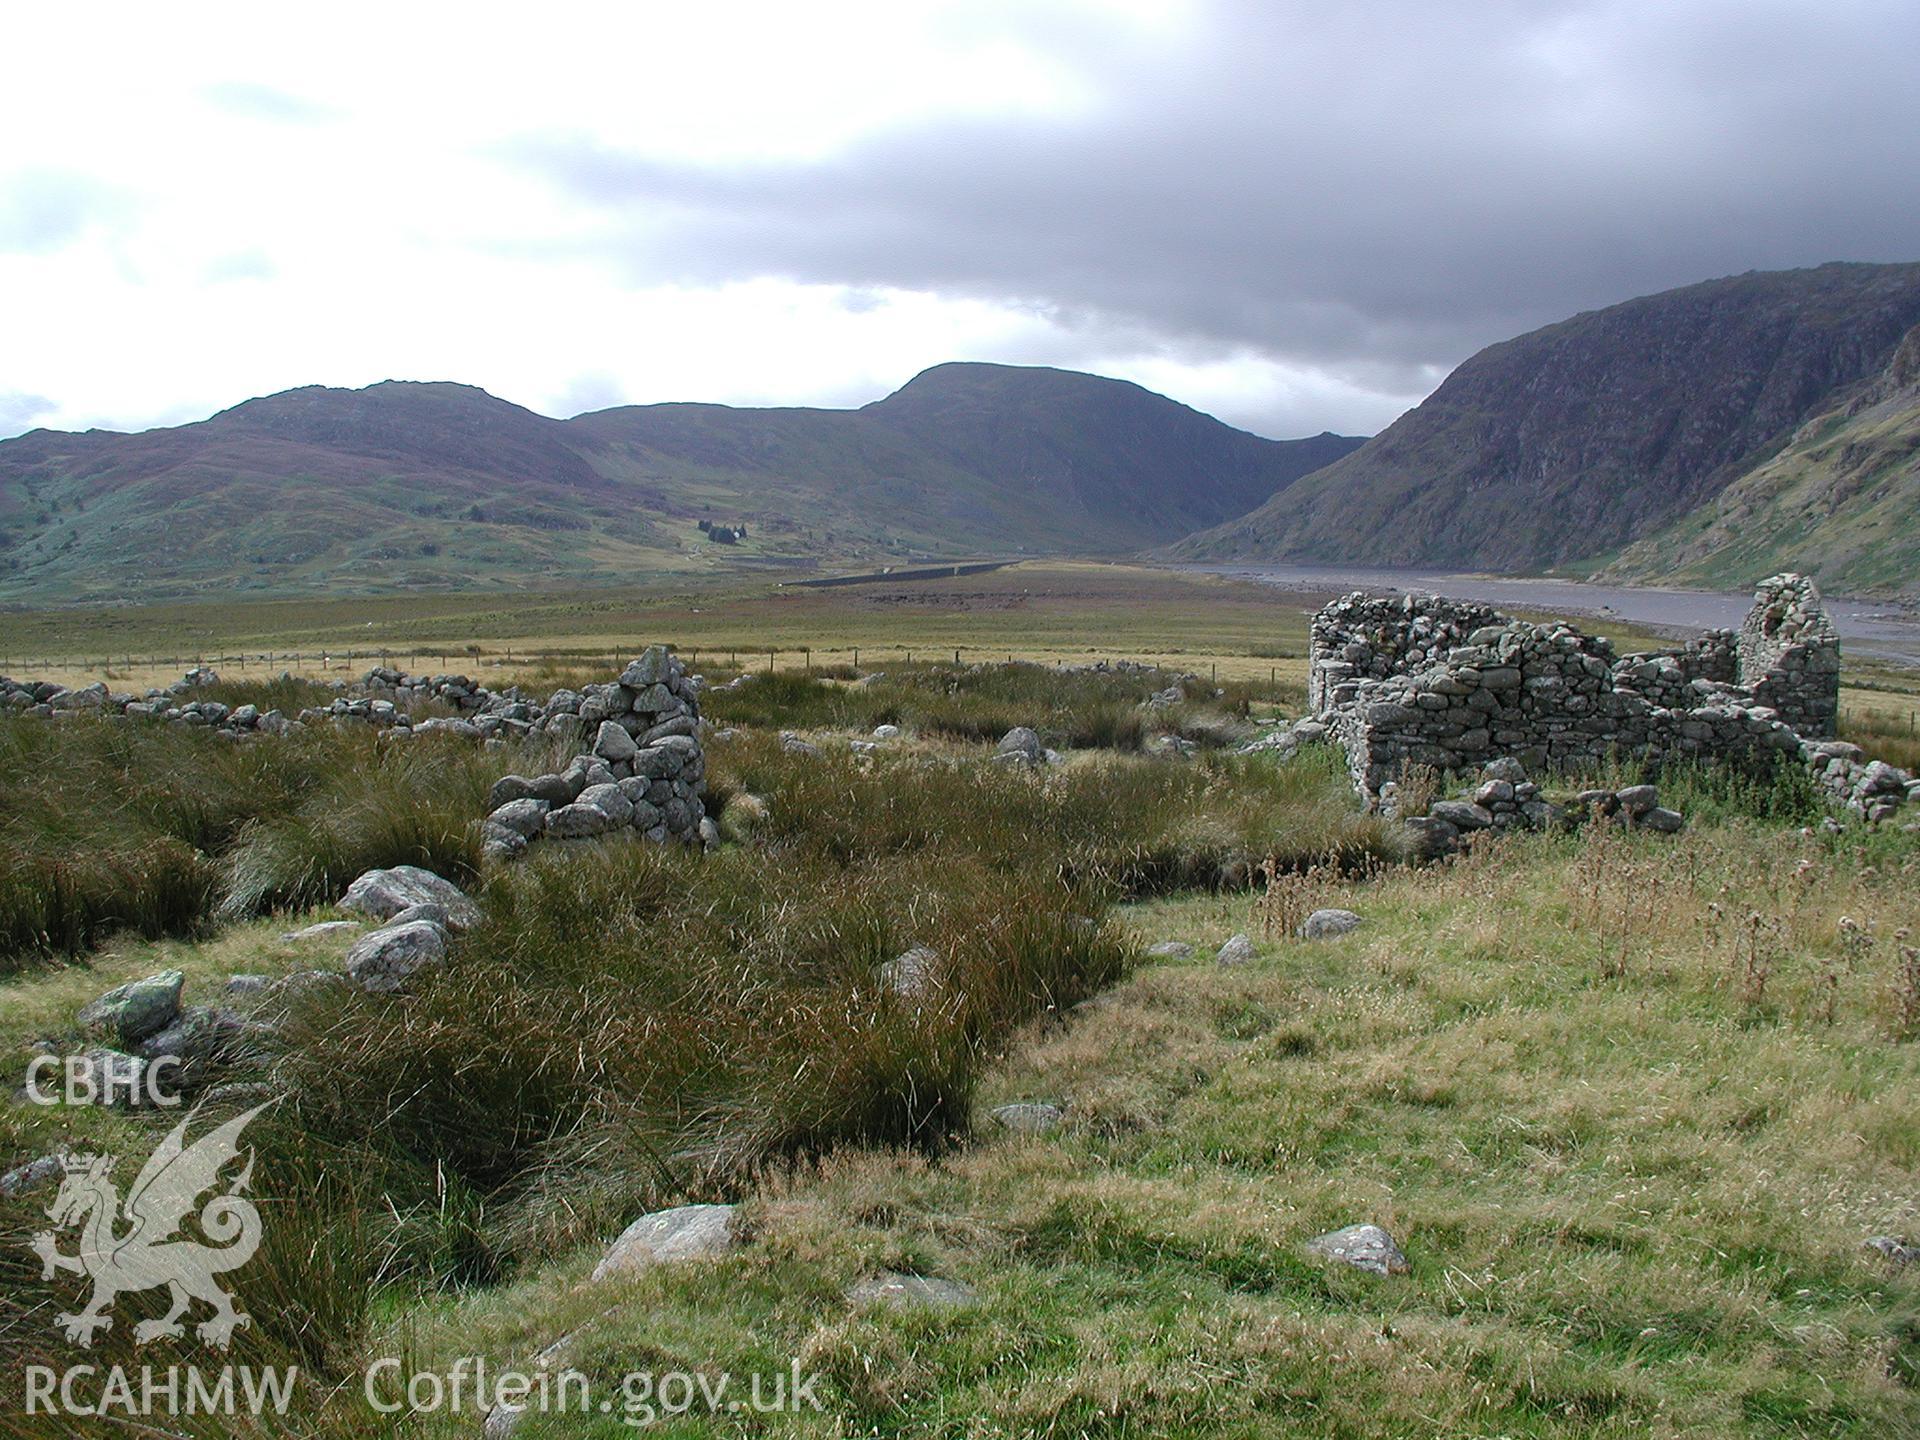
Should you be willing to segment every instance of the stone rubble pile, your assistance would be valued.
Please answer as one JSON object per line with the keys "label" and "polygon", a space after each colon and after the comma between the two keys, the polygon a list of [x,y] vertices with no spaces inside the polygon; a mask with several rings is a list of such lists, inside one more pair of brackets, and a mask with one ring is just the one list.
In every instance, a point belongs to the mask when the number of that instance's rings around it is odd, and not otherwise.
{"label": "stone rubble pile", "polygon": [[1663,834],[1679,833],[1686,821],[1678,811],[1662,806],[1656,785],[1637,784],[1613,790],[1594,788],[1555,801],[1547,799],[1540,785],[1528,779],[1524,768],[1510,756],[1488,762],[1476,787],[1461,796],[1433,801],[1423,814],[1402,814],[1400,787],[1389,781],[1380,796],[1382,812],[1400,818],[1413,836],[1416,856],[1429,859],[1456,852],[1468,836],[1485,831],[1570,829],[1585,823],[1605,821]]}
{"label": "stone rubble pile", "polygon": [[1493,758],[1515,758],[1527,772],[1591,768],[1618,758],[1651,766],[1691,758],[1752,762],[1772,753],[1809,764],[1825,790],[1868,821],[1887,820],[1920,791],[1920,782],[1832,738],[1838,712],[1839,640],[1810,580],[1785,573],[1763,581],[1741,632],[1716,631],[1675,650],[1616,656],[1609,641],[1565,624],[1538,625],[1512,619],[1481,605],[1422,596],[1380,597],[1357,592],[1324,606],[1311,623],[1310,715],[1248,747],[1289,753],[1301,744],[1325,740],[1344,748],[1355,785],[1371,805],[1410,767],[1427,767],[1444,774],[1473,773]]}
{"label": "stone rubble pile", "polygon": [[630,830],[650,840],[717,843],[719,832],[703,811],[705,760],[699,737],[699,681],[664,647],[655,645],[627,666],[615,683],[586,686],[568,717],[593,728],[590,749],[574,756],[563,771],[534,776],[506,775],[491,788],[483,842],[488,858],[513,859],[537,839],[581,839]]}

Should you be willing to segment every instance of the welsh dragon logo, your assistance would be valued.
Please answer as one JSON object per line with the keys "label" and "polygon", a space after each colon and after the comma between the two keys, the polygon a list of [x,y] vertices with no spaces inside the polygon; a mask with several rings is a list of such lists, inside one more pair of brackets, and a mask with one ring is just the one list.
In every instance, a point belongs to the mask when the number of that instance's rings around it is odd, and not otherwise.
{"label": "welsh dragon logo", "polygon": [[[215,1314],[195,1326],[198,1338],[225,1349],[235,1329],[251,1323],[215,1278],[250,1261],[261,1241],[261,1219],[255,1205],[244,1196],[254,1165],[250,1151],[241,1172],[198,1210],[199,1229],[212,1244],[183,1237],[180,1232],[202,1195],[218,1185],[221,1170],[240,1157],[239,1135],[265,1104],[233,1118],[189,1145],[185,1137],[191,1114],[168,1134],[138,1174],[124,1202],[110,1176],[116,1157],[100,1155],[68,1156],[62,1186],[46,1212],[56,1229],[38,1233],[30,1246],[43,1262],[43,1280],[65,1271],[84,1275],[94,1283],[90,1301],[77,1313],[58,1315],[57,1322],[69,1340],[90,1347],[97,1332],[112,1328],[111,1309],[119,1295],[167,1286],[172,1302],[165,1317],[139,1322],[133,1331],[138,1344],[185,1334],[181,1320],[196,1299],[213,1307]],[[68,1256],[57,1249],[58,1232],[72,1226],[82,1228],[77,1252]]]}

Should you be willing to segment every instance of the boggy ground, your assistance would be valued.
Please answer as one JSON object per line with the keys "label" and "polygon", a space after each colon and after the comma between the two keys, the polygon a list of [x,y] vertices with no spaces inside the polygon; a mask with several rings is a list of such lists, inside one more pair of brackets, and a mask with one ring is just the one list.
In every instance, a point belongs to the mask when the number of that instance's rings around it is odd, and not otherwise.
{"label": "boggy ground", "polygon": [[[1039,699],[1016,676],[903,711],[911,732],[870,759],[844,748],[879,698],[833,682],[787,696],[786,712],[826,753],[787,751],[748,688],[709,707],[742,734],[709,750],[728,847],[704,858],[635,845],[555,853],[472,883],[488,917],[411,997],[332,997],[299,1010],[260,1067],[290,1098],[254,1129],[269,1242],[236,1288],[259,1321],[236,1342],[234,1363],[300,1363],[313,1378],[288,1429],[311,1436],[477,1434],[477,1414],[380,1417],[365,1405],[359,1376],[377,1356],[440,1372],[465,1355],[516,1365],[561,1335],[612,1411],[526,1419],[523,1436],[632,1434],[625,1397],[603,1387],[632,1371],[818,1376],[818,1412],[659,1415],[660,1434],[1889,1435],[1920,1431],[1920,1278],[1861,1243],[1920,1230],[1920,970],[1914,836],[1827,827],[1807,785],[1698,772],[1662,782],[1691,825],[1678,839],[1610,831],[1500,838],[1440,867],[1402,868],[1391,828],[1356,813],[1335,756],[1153,758],[1104,744],[1035,774],[990,765],[956,714]],[[301,891],[282,910],[175,938],[104,937],[81,965],[35,955],[8,981],[0,1035],[16,1063],[109,984],[177,965],[200,1000],[230,971],[286,973],[339,958],[278,935],[327,912]],[[686,1200],[738,1201],[744,1242],[734,1254],[589,1284],[605,1242],[637,1213]],[[75,1297],[42,1284],[24,1241],[45,1195],[6,1202],[0,1335],[11,1402],[22,1363],[68,1361],[48,1320]],[[169,1120],[11,1106],[0,1121],[0,1162],[68,1143],[143,1155]],[[1383,1278],[1306,1258],[1306,1238],[1358,1220],[1385,1225],[1408,1253],[1410,1274]],[[243,820],[210,856],[216,886],[297,857],[296,829]],[[947,955],[954,1004],[902,1006],[877,982],[884,962],[915,942]],[[851,1284],[886,1270],[959,1281],[971,1304],[898,1310],[848,1301]],[[347,860],[418,841],[371,798],[319,829]],[[461,798],[476,781],[452,753],[369,786]],[[1331,942],[1288,939],[1297,918],[1320,904],[1355,909],[1363,925]],[[989,1117],[1011,1100],[1060,1106],[1057,1130],[1014,1135]],[[1111,700],[1062,691],[1054,740]],[[336,761],[275,760],[284,783],[357,772]],[[134,1302],[92,1362],[129,1361]],[[1219,967],[1213,949],[1239,931],[1257,941],[1250,965]],[[247,1423],[169,1420],[162,1434],[253,1434]],[[0,1433],[64,1433],[0,1409]],[[1191,956],[1147,957],[1160,940],[1187,941]],[[166,758],[131,750],[126,762],[151,776]],[[194,1359],[163,1343],[139,1362]]]}

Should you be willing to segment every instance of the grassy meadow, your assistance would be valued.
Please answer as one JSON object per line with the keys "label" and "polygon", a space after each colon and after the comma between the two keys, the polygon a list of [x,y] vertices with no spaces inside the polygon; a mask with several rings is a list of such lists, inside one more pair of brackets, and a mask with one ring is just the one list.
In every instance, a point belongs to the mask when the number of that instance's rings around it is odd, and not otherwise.
{"label": "grassy meadow", "polygon": [[[378,1414],[360,1381],[378,1356],[443,1373],[463,1356],[520,1367],[552,1343],[606,1395],[631,1371],[818,1376],[818,1411],[654,1415],[662,1435],[1876,1436],[1920,1434],[1920,1275],[1862,1246],[1868,1235],[1920,1233],[1920,839],[1897,828],[1834,827],[1805,777],[1690,770],[1660,777],[1689,826],[1678,838],[1602,829],[1491,840],[1442,865],[1408,865],[1396,826],[1359,811],[1336,753],[1236,756],[1236,745],[1302,702],[1298,676],[1246,650],[1299,600],[1181,576],[1190,612],[1115,597],[1132,573],[1093,566],[1027,606],[1027,646],[1002,573],[972,616],[934,606],[910,627],[893,607],[832,591],[750,604],[820,606],[813,676],[794,666],[706,696],[709,807],[725,841],[706,855],[630,842],[547,843],[514,867],[482,865],[473,824],[491,779],[556,757],[333,730],[242,746],[182,728],[0,717],[0,1042],[10,1065],[80,1044],[74,1011],[113,984],[179,968],[189,1004],[228,1003],[256,1020],[230,1066],[186,1080],[214,1114],[278,1096],[248,1132],[267,1243],[232,1283],[255,1324],[236,1335],[232,1364],[298,1364],[307,1380],[283,1423],[187,1416],[140,1428],[22,1416],[16,1386],[25,1364],[194,1364],[193,1341],[132,1345],[131,1323],[165,1307],[157,1292],[122,1302],[116,1327],[80,1353],[52,1325],[79,1282],[44,1283],[28,1245],[50,1195],[0,1199],[0,1434],[475,1436],[479,1414]],[[420,863],[467,886],[484,917],[401,997],[312,982],[229,1000],[225,978],[337,969],[347,938],[293,939],[366,867]],[[1126,639],[1220,648],[1222,692],[1145,708],[1172,676],[872,659],[873,636],[960,632],[1023,654],[1124,655]],[[605,1244],[638,1214],[691,1201],[736,1203],[742,1242],[733,1254],[592,1283]],[[61,1148],[143,1157],[174,1116],[15,1104],[0,1110],[0,1170]],[[1308,1237],[1363,1220],[1393,1232],[1412,1272],[1383,1278],[1306,1257]],[[971,1304],[901,1309],[849,1300],[850,1286],[886,1271],[962,1283]],[[517,1437],[634,1434],[621,1404],[602,1414],[527,1417]],[[1032,724],[1062,759],[1036,772],[986,762],[1011,724]],[[520,672],[531,689],[598,677],[606,667],[560,643]],[[1865,704],[1849,725],[1891,759],[1902,737],[1897,704]],[[1322,905],[1356,910],[1361,927],[1330,942],[1291,939],[1300,916]],[[230,679],[221,698],[296,706],[324,689]],[[1014,1134],[990,1116],[1013,1101],[1059,1106],[1057,1130]],[[923,990],[899,990],[889,965],[915,946],[933,956]],[[1250,964],[1219,966],[1213,951],[1237,932],[1255,941]],[[883,723],[903,731],[871,754],[850,745]]]}

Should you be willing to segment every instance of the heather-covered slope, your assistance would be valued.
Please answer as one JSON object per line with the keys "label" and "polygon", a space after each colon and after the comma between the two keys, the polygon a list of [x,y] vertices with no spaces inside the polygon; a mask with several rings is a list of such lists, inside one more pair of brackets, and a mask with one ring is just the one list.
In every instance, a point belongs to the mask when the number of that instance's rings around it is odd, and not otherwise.
{"label": "heather-covered slope", "polygon": [[[752,409],[686,404],[618,408],[559,422],[461,385],[390,382],[355,391],[308,387],[244,403],[200,423],[140,434],[36,432],[0,443],[0,595],[47,600],[184,594],[209,585],[254,590],[374,589],[574,583],[719,564],[810,563],[976,553],[1120,553],[1167,542],[1240,513],[1361,442],[1335,436],[1280,442],[1249,435],[1131,384],[1054,370],[946,364],[864,410]],[[696,525],[702,517],[747,526],[743,544],[711,545]]]}

